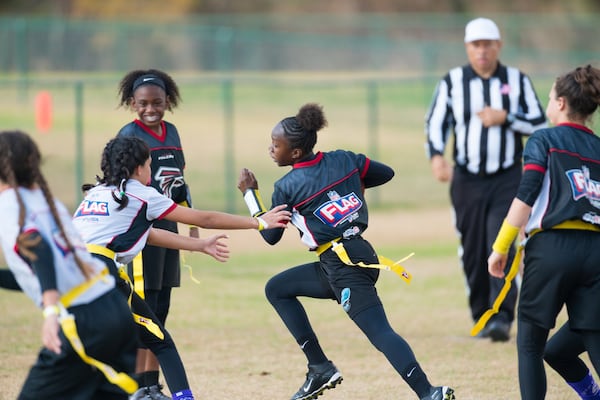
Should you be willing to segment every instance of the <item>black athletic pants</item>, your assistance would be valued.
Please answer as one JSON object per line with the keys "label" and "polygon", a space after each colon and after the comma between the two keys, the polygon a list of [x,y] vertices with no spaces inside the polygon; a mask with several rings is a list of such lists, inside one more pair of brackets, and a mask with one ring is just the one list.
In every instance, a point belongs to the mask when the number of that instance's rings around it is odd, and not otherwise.
{"label": "black athletic pants", "polygon": [[[311,344],[318,345],[318,341],[309,320],[306,312],[298,297],[307,297],[321,299],[336,299],[335,293],[329,285],[318,262],[314,262],[291,268],[276,275],[268,281],[265,291],[268,299],[279,315],[294,338],[306,354]],[[431,386],[425,374],[421,369],[412,350],[407,342],[393,330],[388,321],[384,309],[379,300],[365,302],[371,305],[351,317],[354,322],[363,332],[377,349],[384,354],[390,363],[415,392],[421,397],[427,394]],[[344,266],[343,268],[361,270],[364,268]],[[327,361],[326,357],[320,352],[322,358],[319,362]],[[378,297],[374,290],[373,296]]]}
{"label": "black athletic pants", "polygon": [[[61,353],[57,354],[45,348],[41,349],[37,360],[31,369],[18,398],[20,400],[127,400],[128,395],[118,387],[109,383],[99,370],[84,362],[72,347],[64,334],[60,330]],[[78,334],[88,355],[109,365],[119,372],[133,374],[135,367],[136,348],[137,341],[134,335],[134,323],[131,317],[131,313],[121,295],[115,289],[88,304],[71,307],[67,310],[75,317]]]}
{"label": "black athletic pants", "polygon": [[[491,252],[493,243],[501,226],[519,186],[522,166],[518,165],[506,171],[490,176],[483,177],[469,173],[460,168],[455,168],[452,183],[450,189],[450,195],[455,214],[456,229],[460,235],[460,241],[462,249],[461,260],[469,291],[468,299],[473,320],[477,321],[493,304],[504,283],[504,279],[492,277],[488,271],[487,260]],[[513,284],[500,308],[499,312],[495,318],[501,318],[510,323],[514,320],[517,290]],[[514,254],[514,249],[510,250],[507,268],[511,265]]]}

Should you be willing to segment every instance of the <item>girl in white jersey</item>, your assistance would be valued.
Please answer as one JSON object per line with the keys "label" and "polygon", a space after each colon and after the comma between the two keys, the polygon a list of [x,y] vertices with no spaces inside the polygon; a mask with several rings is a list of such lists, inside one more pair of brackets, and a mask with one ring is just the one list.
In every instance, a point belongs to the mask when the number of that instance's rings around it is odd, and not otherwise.
{"label": "girl in white jersey", "polygon": [[[162,247],[189,250],[197,250],[198,239],[175,234],[165,230],[151,228],[154,221],[165,219],[203,228],[224,229],[259,229],[285,227],[291,213],[283,210],[285,205],[276,208],[258,218],[253,218],[212,211],[202,211],[177,205],[173,200],[161,194],[153,187],[147,186],[150,181],[150,149],[142,139],[135,137],[117,137],[108,142],[104,149],[101,164],[103,176],[95,187],[90,188],[74,215],[73,220],[91,252],[108,261],[113,260],[121,264],[129,263],[148,243]],[[132,311],[143,316],[140,323],[149,319],[160,329],[163,339],[144,328],[138,330],[142,341],[157,357],[174,400],[190,400],[194,398],[188,383],[183,366],[171,338],[158,318],[137,294],[133,292],[131,301]],[[220,246],[215,246],[214,258],[225,260],[228,254]],[[123,288],[129,295],[129,286],[120,278]],[[117,265],[113,263],[111,272],[118,277]],[[223,235],[213,237],[216,243]]]}
{"label": "girl in white jersey", "polygon": [[25,381],[18,399],[106,399],[125,400],[138,386],[128,375],[134,371],[136,344],[135,336],[131,334],[134,326],[130,311],[123,297],[115,289],[115,279],[108,274],[106,265],[88,253],[82,240],[72,225],[70,215],[62,204],[54,199],[40,170],[40,153],[36,145],[28,135],[19,131],[0,131],[0,211],[3,221],[0,227],[0,239],[5,258],[20,287],[43,311],[42,348]]}

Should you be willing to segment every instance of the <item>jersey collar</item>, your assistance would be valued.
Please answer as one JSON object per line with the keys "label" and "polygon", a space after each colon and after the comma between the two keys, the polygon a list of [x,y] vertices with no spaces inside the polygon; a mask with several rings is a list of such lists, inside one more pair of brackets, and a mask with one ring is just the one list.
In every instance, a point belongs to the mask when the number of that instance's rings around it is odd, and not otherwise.
{"label": "jersey collar", "polygon": [[587,133],[594,134],[594,132],[586,126],[575,123],[565,122],[564,123],[560,123],[556,125],[559,126],[566,126],[570,127],[587,132]]}
{"label": "jersey collar", "polygon": [[144,124],[141,120],[135,118],[134,123],[144,130],[145,132],[153,137],[157,140],[161,142],[161,143],[165,141],[166,137],[166,126],[164,121],[162,119],[160,122],[163,135],[161,136],[158,135]]}
{"label": "jersey collar", "polygon": [[313,166],[319,163],[323,157],[323,153],[319,151],[315,156],[313,159],[306,161],[295,163],[293,166],[294,169],[299,168],[301,168]]}

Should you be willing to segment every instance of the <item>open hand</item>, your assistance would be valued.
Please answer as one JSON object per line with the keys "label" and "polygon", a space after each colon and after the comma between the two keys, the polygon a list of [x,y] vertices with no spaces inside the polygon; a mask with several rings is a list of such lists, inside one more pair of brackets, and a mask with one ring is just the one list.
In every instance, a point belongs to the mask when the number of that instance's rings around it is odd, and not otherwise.
{"label": "open hand", "polygon": [[221,262],[226,262],[229,257],[229,250],[228,245],[221,240],[230,237],[225,234],[217,234],[203,239],[198,239],[204,243],[203,247],[201,251],[210,256]]}

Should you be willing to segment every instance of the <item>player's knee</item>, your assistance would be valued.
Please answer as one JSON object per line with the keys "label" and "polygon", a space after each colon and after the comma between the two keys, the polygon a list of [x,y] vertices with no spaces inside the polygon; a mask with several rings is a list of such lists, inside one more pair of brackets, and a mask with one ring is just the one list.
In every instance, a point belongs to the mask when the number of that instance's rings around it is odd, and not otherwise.
{"label": "player's knee", "polygon": [[265,295],[269,302],[273,303],[273,302],[277,297],[277,293],[279,292],[277,283],[275,282],[277,281],[272,278],[268,280],[265,286]]}

